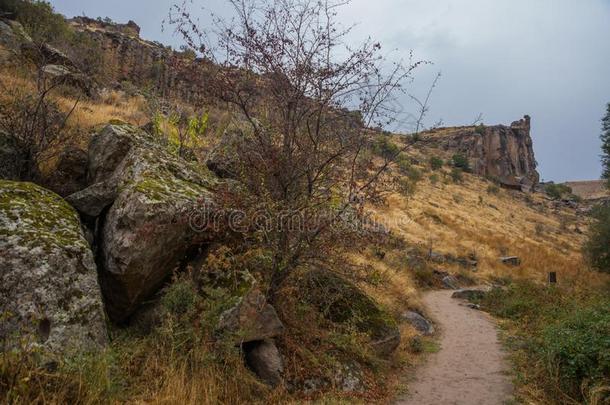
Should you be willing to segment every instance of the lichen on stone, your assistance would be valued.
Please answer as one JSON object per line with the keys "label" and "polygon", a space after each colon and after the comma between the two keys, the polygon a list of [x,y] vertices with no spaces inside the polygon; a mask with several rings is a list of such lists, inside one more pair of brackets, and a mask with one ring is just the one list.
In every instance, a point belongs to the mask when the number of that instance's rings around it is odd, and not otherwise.
{"label": "lichen on stone", "polygon": [[86,242],[82,236],[78,214],[70,205],[57,195],[32,183],[0,180],[0,234],[7,237],[9,244],[26,248],[40,247],[46,251],[61,248],[72,247],[76,249],[87,248]]}

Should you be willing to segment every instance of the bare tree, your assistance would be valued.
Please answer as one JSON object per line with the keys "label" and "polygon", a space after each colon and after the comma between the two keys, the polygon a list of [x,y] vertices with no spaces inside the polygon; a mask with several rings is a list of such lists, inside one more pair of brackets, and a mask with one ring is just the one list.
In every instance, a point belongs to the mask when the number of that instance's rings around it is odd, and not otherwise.
{"label": "bare tree", "polygon": [[[212,62],[213,71],[206,82],[211,96],[233,108],[238,117],[237,129],[239,140],[236,152],[243,181],[255,197],[257,207],[272,212],[277,221],[264,232],[263,238],[274,251],[271,296],[299,262],[324,252],[345,234],[351,214],[362,213],[361,206],[395,156],[389,156],[379,162],[364,156],[377,127],[389,125],[396,117],[392,102],[411,78],[413,72],[421,63],[410,60],[392,63],[383,56],[380,44],[370,39],[357,46],[349,46],[345,40],[352,29],[337,23],[337,11],[350,1],[277,0],[269,2],[250,0],[227,0],[233,12],[229,19],[217,18],[212,30],[202,29],[191,15],[187,3],[173,6],[169,20],[190,46]],[[296,225],[294,214],[300,219]]]}

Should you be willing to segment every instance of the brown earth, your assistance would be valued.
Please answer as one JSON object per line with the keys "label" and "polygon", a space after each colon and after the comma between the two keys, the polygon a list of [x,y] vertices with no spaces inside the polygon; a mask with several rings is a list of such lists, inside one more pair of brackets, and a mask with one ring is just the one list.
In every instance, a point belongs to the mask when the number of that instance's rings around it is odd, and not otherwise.
{"label": "brown earth", "polygon": [[497,331],[492,319],[485,313],[466,307],[463,301],[450,298],[453,291],[441,290],[426,293],[423,297],[423,303],[441,331],[440,350],[430,356],[428,362],[417,371],[414,381],[409,385],[409,393],[396,403],[403,405],[429,405],[444,404],[467,405],[497,405],[509,403],[512,397],[512,386],[504,353],[498,340]]}

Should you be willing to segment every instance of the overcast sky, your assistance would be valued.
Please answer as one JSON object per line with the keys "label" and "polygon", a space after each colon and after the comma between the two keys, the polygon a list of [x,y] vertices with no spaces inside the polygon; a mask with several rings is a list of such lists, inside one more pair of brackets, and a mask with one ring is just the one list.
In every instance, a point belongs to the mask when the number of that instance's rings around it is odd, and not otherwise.
{"label": "overcast sky", "polygon": [[[432,97],[427,125],[442,119],[445,126],[470,124],[481,112],[485,124],[508,124],[528,113],[532,118],[532,137],[542,179],[560,181],[598,178],[600,174],[599,147],[600,120],[610,99],[610,0],[353,0],[352,4],[344,8],[340,17],[346,23],[359,23],[352,35],[354,41],[370,36],[381,42],[387,50],[396,49],[396,58],[413,50],[416,58],[429,60],[435,63],[418,70],[411,92],[422,97],[437,72],[442,72],[442,77]],[[141,37],[178,47],[182,42],[169,31],[162,32],[161,24],[174,0],[51,0],[57,11],[69,16],[80,15],[109,17],[118,22],[135,21],[142,27]],[[210,9],[217,9],[222,0],[199,0]],[[414,109],[405,101],[405,109]]]}

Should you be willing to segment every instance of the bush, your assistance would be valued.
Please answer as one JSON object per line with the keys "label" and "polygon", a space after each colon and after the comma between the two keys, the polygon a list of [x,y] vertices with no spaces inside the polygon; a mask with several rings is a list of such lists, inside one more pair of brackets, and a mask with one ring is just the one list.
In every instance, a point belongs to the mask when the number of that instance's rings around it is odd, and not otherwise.
{"label": "bush", "polygon": [[[581,293],[569,292],[556,287],[548,287],[527,281],[510,284],[507,290],[495,289],[480,300],[482,306],[497,316],[511,320],[513,333],[510,339],[516,351],[514,358],[517,362],[517,369],[523,371],[524,383],[545,392],[545,403],[562,403],[567,398],[571,398],[574,403],[592,401],[591,395],[597,388],[607,385],[610,372],[610,313],[607,309],[610,305],[610,298],[602,292],[591,289]],[[605,403],[602,398],[598,403]]]}
{"label": "bush", "polygon": [[465,155],[461,154],[454,154],[452,158],[452,163],[455,168],[459,168],[463,170],[464,171],[468,172],[470,171],[470,167],[469,162]]}
{"label": "bush", "polygon": [[604,205],[595,209],[593,213],[593,222],[590,227],[588,239],[584,246],[584,252],[591,266],[598,271],[605,273],[610,273],[610,205]]}
{"label": "bush", "polygon": [[439,176],[437,174],[433,174],[429,176],[430,183],[434,185],[438,183],[439,179]]}
{"label": "bush", "polygon": [[379,136],[374,143],[372,147],[373,152],[377,155],[389,160],[397,158],[400,152],[400,148],[390,140],[388,136]]}
{"label": "bush", "polygon": [[444,163],[445,162],[441,159],[435,156],[431,156],[429,160],[430,168],[431,166],[432,170],[437,170],[441,169]]}
{"label": "bush", "polygon": [[453,182],[457,184],[463,182],[463,179],[462,170],[458,168],[453,168],[451,172],[451,178]]}
{"label": "bush", "polygon": [[588,308],[583,308],[561,316],[556,323],[545,328],[543,333],[541,350],[549,367],[549,372],[561,376],[558,380],[563,391],[576,393],[580,390],[582,382],[589,380],[598,381],[610,375],[610,311],[600,305]]}
{"label": "bush", "polygon": [[480,135],[484,135],[485,133],[485,126],[482,124],[475,126],[475,132]]}
{"label": "bush", "polygon": [[545,191],[552,199],[556,200],[560,199],[564,196],[572,193],[572,189],[568,186],[564,184],[556,184],[552,183],[545,186]]}
{"label": "bush", "polygon": [[45,43],[62,44],[70,35],[70,30],[68,25],[63,16],[54,12],[52,5],[49,2],[36,0],[32,1],[22,0],[0,0],[0,11],[8,14],[23,25],[26,31],[36,43]]}
{"label": "bush", "polygon": [[57,102],[51,99],[46,91],[32,92],[26,89],[12,88],[6,88],[0,100],[0,131],[4,132],[14,138],[23,152],[23,161],[14,163],[23,170],[19,177],[23,180],[34,180],[39,173],[40,164],[52,158],[54,150],[70,141],[66,125],[70,115],[61,111]]}
{"label": "bush", "polygon": [[487,188],[487,193],[489,194],[493,194],[497,195],[498,194],[500,190],[498,186],[494,184],[490,184]]}

